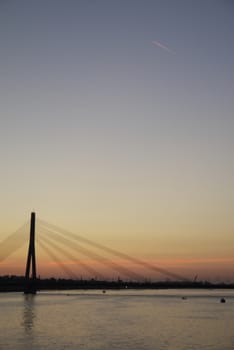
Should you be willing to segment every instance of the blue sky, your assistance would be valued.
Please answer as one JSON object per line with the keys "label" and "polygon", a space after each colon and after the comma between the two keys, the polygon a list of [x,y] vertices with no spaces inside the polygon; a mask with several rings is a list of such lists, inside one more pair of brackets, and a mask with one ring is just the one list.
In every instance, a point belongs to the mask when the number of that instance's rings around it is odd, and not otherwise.
{"label": "blue sky", "polygon": [[[1,231],[2,238],[13,231],[27,218],[31,210],[37,210],[41,216],[74,230],[78,228],[98,239],[115,244],[138,236],[134,253],[139,253],[143,236],[147,238],[142,255],[153,257],[158,238],[160,242],[156,256],[192,256],[227,257],[231,255],[230,245],[234,224],[232,212],[234,201],[233,178],[234,172],[233,151],[234,103],[233,99],[234,83],[233,1],[224,0],[102,1],[36,1],[17,0],[0,2],[0,99],[1,215]],[[205,249],[205,236],[214,241],[214,248],[211,252]],[[169,241],[174,242],[172,247],[166,248]]]}

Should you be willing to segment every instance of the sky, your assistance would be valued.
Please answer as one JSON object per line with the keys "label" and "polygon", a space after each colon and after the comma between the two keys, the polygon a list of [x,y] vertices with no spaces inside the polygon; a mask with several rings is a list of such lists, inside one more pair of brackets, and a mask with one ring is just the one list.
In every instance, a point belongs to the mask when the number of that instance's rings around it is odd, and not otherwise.
{"label": "sky", "polygon": [[[233,97],[234,85],[234,3],[230,0],[89,0],[0,0],[0,153],[1,169],[0,242],[29,220],[31,211],[36,211],[38,217],[68,230],[136,257],[186,275],[215,280],[234,280],[234,215],[234,156],[234,101]],[[7,260],[0,267],[0,273],[11,271],[19,265],[19,260],[12,255],[13,263]],[[40,260],[42,275],[47,261],[43,256]]]}

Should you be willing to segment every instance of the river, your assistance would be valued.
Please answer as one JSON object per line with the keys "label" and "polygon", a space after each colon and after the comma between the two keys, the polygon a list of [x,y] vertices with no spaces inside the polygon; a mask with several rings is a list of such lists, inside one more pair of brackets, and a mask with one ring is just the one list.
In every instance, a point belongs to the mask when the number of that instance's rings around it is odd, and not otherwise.
{"label": "river", "polygon": [[[25,295],[18,293],[0,293],[0,350],[60,350],[64,349],[73,350],[189,350],[234,350],[234,333],[233,329],[234,311],[234,291],[228,290],[139,290],[109,291],[104,292],[95,290],[90,291],[42,292],[35,296]],[[222,297],[226,299],[226,303],[219,302]]]}

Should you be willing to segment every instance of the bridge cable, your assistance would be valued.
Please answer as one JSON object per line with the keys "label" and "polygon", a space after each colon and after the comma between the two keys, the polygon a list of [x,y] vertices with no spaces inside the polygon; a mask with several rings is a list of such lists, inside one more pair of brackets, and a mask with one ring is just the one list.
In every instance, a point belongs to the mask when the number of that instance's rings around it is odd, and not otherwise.
{"label": "bridge cable", "polygon": [[81,266],[82,267],[90,273],[92,277],[97,277],[97,276],[102,279],[104,279],[104,275],[103,275],[97,271],[93,268],[89,266],[80,260],[78,259],[73,255],[53,242],[50,238],[46,237],[48,238],[43,237],[43,242],[47,243],[49,245],[57,251],[61,253],[68,258],[75,262],[76,264]]}
{"label": "bridge cable", "polygon": [[63,234],[71,237],[76,240],[81,241],[87,244],[104,251],[108,253],[127,260],[151,270],[155,272],[158,272],[164,275],[166,275],[172,278],[176,278],[178,280],[185,281],[189,281],[189,279],[179,274],[171,272],[165,269],[141,260],[130,256],[126,254],[105,246],[101,244],[94,242],[79,235],[76,235],[70,232],[60,228],[57,226],[50,224],[45,221],[40,219],[40,223],[45,225]]}
{"label": "bridge cable", "polygon": [[45,244],[40,241],[38,241],[38,243],[47,254],[47,255],[55,261],[59,267],[61,267],[64,272],[71,278],[74,279],[78,279],[77,277],[70,268],[69,268],[59,259],[57,257]]}
{"label": "bridge cable", "polygon": [[91,251],[81,246],[76,242],[72,242],[68,240],[59,234],[50,230],[46,229],[47,233],[48,233],[61,243],[66,245],[77,252],[78,251],[82,253],[84,255],[90,257],[95,260],[100,262],[104,265],[110,267],[114,270],[116,270],[119,274],[120,272],[125,275],[126,275],[132,279],[133,278],[137,280],[145,280],[145,277],[130,270],[125,267],[120,266],[120,265],[115,262],[108,259],[104,258],[98,254]]}
{"label": "bridge cable", "polygon": [[11,234],[5,239],[0,243],[0,262],[4,261],[5,259],[11,255],[16,251],[19,249],[27,242],[28,238],[28,232],[29,223],[26,223],[18,229],[18,230]]}

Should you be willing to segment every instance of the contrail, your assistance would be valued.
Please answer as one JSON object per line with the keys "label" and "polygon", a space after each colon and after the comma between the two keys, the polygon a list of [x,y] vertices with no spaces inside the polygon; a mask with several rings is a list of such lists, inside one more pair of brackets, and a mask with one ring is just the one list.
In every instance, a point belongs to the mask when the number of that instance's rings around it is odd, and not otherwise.
{"label": "contrail", "polygon": [[152,41],[152,44],[156,46],[161,48],[162,49],[163,49],[172,54],[176,53],[175,52],[169,48],[158,41]]}

